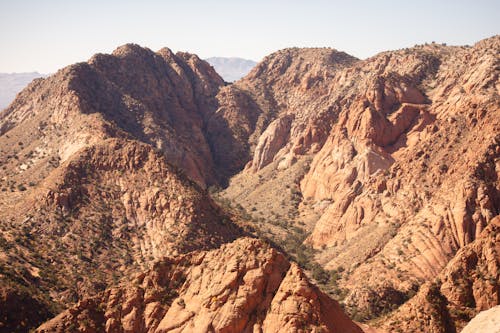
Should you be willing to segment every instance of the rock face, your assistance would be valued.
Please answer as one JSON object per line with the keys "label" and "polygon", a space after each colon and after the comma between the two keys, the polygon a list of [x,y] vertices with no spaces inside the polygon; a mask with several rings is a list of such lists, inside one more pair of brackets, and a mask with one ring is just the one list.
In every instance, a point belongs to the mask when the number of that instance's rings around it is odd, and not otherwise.
{"label": "rock face", "polygon": [[386,320],[383,325],[387,329],[394,329],[398,328],[403,331],[411,331],[418,330],[424,327],[432,332],[460,332],[461,328],[478,312],[494,307],[500,303],[500,220],[498,216],[489,223],[476,240],[459,250],[453,259],[449,262],[436,279],[423,285],[415,297],[402,306],[390,316],[390,320]]}
{"label": "rock face", "polygon": [[[280,240],[283,246],[293,252],[288,245],[290,232],[299,228],[296,238],[310,231],[304,243],[318,251],[314,259],[327,270],[343,270],[339,285],[347,291],[345,303],[348,310],[365,319],[376,317],[401,305],[422,285],[441,273],[459,250],[472,243],[500,212],[500,116],[500,106],[498,78],[500,38],[495,36],[468,47],[451,47],[434,44],[382,53],[362,62],[332,50],[316,49],[295,49],[280,51],[268,57],[246,77],[230,87],[245,92],[259,108],[255,131],[248,136],[250,155],[246,169],[230,181],[222,196],[242,206],[253,218],[268,237]],[[289,191],[293,198],[272,206],[261,203],[262,198],[274,198]],[[451,322],[458,327],[464,323],[452,315]],[[302,173],[295,171],[298,164],[306,165]],[[428,330],[421,322],[418,330]],[[276,179],[289,182],[277,185]],[[269,227],[261,218],[272,222]],[[286,177],[287,172],[299,177]],[[488,268],[488,274],[497,274]],[[494,301],[486,307],[499,303]]]}
{"label": "rock face", "polygon": [[167,255],[176,255],[194,250],[215,248],[244,234],[197,185],[180,174],[178,170],[166,163],[162,154],[150,146],[136,141],[117,139],[107,139],[100,143],[80,149],[56,169],[42,182],[22,196],[6,210],[1,211],[2,221],[9,221],[4,227],[2,247],[4,255],[0,260],[4,283],[13,284],[19,288],[32,288],[36,286],[45,297],[39,303],[46,302],[44,311],[70,304],[81,298],[91,296],[125,276],[145,270],[155,261]]}
{"label": "rock face", "polygon": [[[202,129],[217,106],[215,96],[224,82],[209,65],[194,55],[183,53],[174,54],[166,48],[156,53],[132,44],[119,47],[110,55],[98,54],[86,63],[81,63],[64,68],[48,79],[36,81],[23,91],[4,113],[0,122],[0,134],[9,131],[10,138],[18,136],[21,140],[29,129],[31,134],[27,141],[44,142],[36,147],[30,143],[30,149],[55,150],[53,156],[63,160],[80,148],[92,142],[97,137],[130,137],[149,144],[162,151],[170,163],[180,168],[192,179],[202,186],[216,182],[216,175],[208,143]],[[67,139],[62,145],[58,140],[63,136]],[[28,142],[23,148],[28,148]]]}
{"label": "rock face", "polygon": [[255,239],[241,238],[236,241],[209,252],[193,252],[187,255],[164,259],[156,264],[151,271],[138,277],[128,284],[107,290],[93,298],[84,300],[38,328],[36,332],[71,332],[75,330],[84,330],[90,332],[252,332],[362,332],[360,328],[347,318],[340,309],[339,305],[310,284],[297,266],[288,262],[280,253]]}
{"label": "rock face", "polygon": [[461,332],[462,333],[485,332],[497,333],[500,332],[500,306],[496,306],[488,310],[483,311],[476,316],[471,321]]}
{"label": "rock face", "polygon": [[[470,244],[500,211],[499,154],[500,136],[498,86],[491,84],[498,75],[498,61],[491,52],[499,49],[499,38],[494,38],[457,54],[446,55],[447,50],[432,48],[412,61],[403,61],[405,65],[398,74],[396,63],[390,76],[402,75],[406,82],[413,80],[412,87],[434,87],[421,93],[409,88],[406,95],[390,92],[398,90],[394,86],[402,83],[387,82],[375,89],[374,93],[359,101],[359,119],[354,112],[335,130],[312,162],[310,171],[301,183],[303,196],[332,201],[315,225],[314,229],[307,242],[316,248],[327,247],[322,261],[326,267],[351,266],[351,273],[345,284],[354,290],[361,284],[376,289],[392,280],[388,287],[407,293],[410,287],[431,279],[441,271],[460,248]],[[399,55],[392,55],[386,60],[389,66]],[[360,243],[364,245],[365,254],[356,250]],[[375,238],[368,230],[376,230],[381,234]],[[373,66],[383,59],[374,59],[367,64]],[[462,73],[458,78],[452,74],[456,71]],[[348,134],[340,134],[344,125]],[[457,62],[463,55],[467,61]],[[380,117],[385,113],[390,113],[389,117]],[[350,304],[363,308],[362,304]],[[427,101],[421,99],[425,93]]]}
{"label": "rock face", "polygon": [[[226,144],[248,154],[238,140],[218,135],[232,131],[228,117],[222,117],[217,97],[224,83],[208,64],[193,55],[163,49],[155,53],[135,45],[124,45],[109,55],[97,55],[87,62],[70,66],[46,79],[34,80],[0,116],[1,168],[0,216],[1,226],[0,286],[6,290],[6,313],[0,326],[7,331],[25,332],[62,309],[78,302],[76,307],[86,307],[75,322],[83,328],[90,319],[95,327],[105,323],[112,332],[116,327],[135,332],[140,328],[166,331],[172,321],[193,313],[175,310],[169,300],[178,276],[170,276],[177,268],[167,266],[175,262],[185,262],[189,267],[182,274],[219,262],[223,252],[193,253],[184,258],[185,253],[216,248],[245,234],[230,216],[214,203],[205,190],[206,186],[236,171],[247,154],[226,166],[221,158]],[[337,304],[307,282],[304,274],[277,252],[247,239],[241,245],[249,244],[250,254],[228,247],[227,261],[232,254],[246,258],[236,280],[227,280],[233,268],[217,267],[210,280],[196,288],[199,277],[192,275],[193,287],[185,292],[194,299],[188,306],[198,307],[197,294],[202,295],[205,308],[198,308],[200,317],[188,325],[202,325],[208,316],[221,331],[241,330],[256,325],[268,331],[275,331],[285,325],[299,329],[310,327],[325,331],[337,327],[360,331],[341,311]],[[123,294],[107,294],[110,286],[146,270],[166,255],[172,258],[156,265],[163,270],[151,272],[158,278],[139,278],[163,289],[157,292],[144,284],[143,289],[154,294],[153,298],[129,298]],[[119,312],[103,321],[96,300],[104,295],[135,304],[136,308],[123,320]],[[205,301],[214,302],[212,292],[216,296],[217,283],[226,284],[232,301],[222,308],[226,299],[217,301],[218,311]],[[239,103],[245,96],[229,95]],[[18,315],[22,311],[33,316],[28,319]],[[248,308],[240,314],[239,301]],[[265,321],[267,309],[274,320]],[[154,321],[141,323],[141,315]],[[162,319],[168,309],[173,316]],[[249,285],[237,279],[247,277]],[[70,324],[65,330],[75,331]],[[255,119],[249,114],[250,124]],[[279,292],[280,300],[273,298]]]}
{"label": "rock face", "polygon": [[33,81],[0,116],[0,188],[1,251],[0,262],[0,285],[19,292],[11,292],[12,303],[41,314],[28,319],[9,316],[0,326],[9,331],[27,331],[57,311],[85,296],[90,296],[117,282],[123,276],[146,270],[155,261],[164,256],[217,247],[244,234],[202,189],[217,179],[208,142],[202,129],[216,105],[215,96],[223,81],[206,62],[193,55],[182,53],[175,55],[166,48],[156,53],[135,45],[124,45],[110,55],[96,55],[88,62],[70,66],[45,79]]}
{"label": "rock face", "polygon": [[[285,49],[268,56],[244,78],[228,86],[207,63],[192,55],[163,49],[156,52],[130,44],[119,48],[110,55],[97,55],[85,63],[69,66],[50,77],[32,82],[0,116],[0,247],[1,286],[28,291],[27,308],[39,307],[43,310],[34,322],[8,322],[3,327],[26,330],[64,306],[69,308],[39,329],[43,331],[237,331],[358,331],[339,309],[338,305],[306,280],[310,275],[331,294],[342,300],[345,309],[358,320],[377,319],[375,325],[389,331],[457,332],[478,312],[499,304],[498,219],[500,212],[500,134],[499,35],[465,48],[433,44],[383,53],[362,61],[331,48]],[[275,241],[309,271],[305,273],[279,253],[255,240],[238,238],[247,235],[238,225]],[[217,196],[224,208],[217,206],[206,189],[210,184],[226,187]]]}
{"label": "rock face", "polygon": [[295,48],[280,51],[267,57],[260,63],[242,80],[221,90],[218,95],[219,105],[217,112],[218,117],[227,124],[227,129],[232,137],[233,144],[226,153],[237,157],[246,155],[246,159],[236,160],[240,163],[234,166],[240,170],[252,159],[252,171],[260,170],[271,162],[291,156],[290,151],[299,151],[303,153],[317,149],[327,135],[333,119],[331,110],[319,110],[325,93],[327,93],[327,83],[334,72],[355,62],[355,58],[332,49],[301,49]]}

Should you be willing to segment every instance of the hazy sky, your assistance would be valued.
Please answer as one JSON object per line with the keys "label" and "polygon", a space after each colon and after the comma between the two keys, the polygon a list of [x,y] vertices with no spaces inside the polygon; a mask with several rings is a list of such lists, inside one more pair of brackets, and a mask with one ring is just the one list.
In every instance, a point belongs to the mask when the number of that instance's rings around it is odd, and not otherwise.
{"label": "hazy sky", "polygon": [[384,50],[395,49],[433,41],[451,44],[472,44],[481,39],[500,33],[500,0],[434,0],[398,1],[378,0],[368,1],[276,0],[230,1],[192,0],[164,1],[144,0],[140,1],[122,0],[0,0],[0,72],[17,72],[36,71],[48,73],[75,62],[87,60],[94,53],[111,51],[120,45],[131,42],[157,50],[165,46],[175,51],[187,51],[198,54],[202,58],[213,56],[236,56],[257,60],[278,49],[294,46],[328,46],[345,51],[360,58],[365,58]]}

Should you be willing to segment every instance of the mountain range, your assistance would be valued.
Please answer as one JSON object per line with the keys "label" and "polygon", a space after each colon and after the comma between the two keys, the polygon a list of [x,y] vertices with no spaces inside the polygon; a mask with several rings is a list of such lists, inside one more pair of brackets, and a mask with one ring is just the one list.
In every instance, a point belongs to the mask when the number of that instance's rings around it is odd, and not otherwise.
{"label": "mountain range", "polygon": [[257,65],[256,61],[235,57],[211,57],[204,60],[212,65],[216,71],[225,81],[229,82],[233,82],[238,80],[243,77],[250,72],[251,69]]}
{"label": "mountain range", "polygon": [[476,314],[500,304],[500,216],[500,100],[499,67],[500,36],[494,36],[470,46],[448,46],[434,43],[380,53],[364,61],[332,48],[287,48],[267,56],[244,77],[229,85],[207,62],[192,54],[164,49],[155,52],[131,43],[120,47],[111,54],[97,54],[87,61],[63,68],[51,76],[33,80],[0,115],[0,332],[287,332],[459,332]]}
{"label": "mountain range", "polygon": [[[0,110],[6,108],[15,98],[17,93],[26,87],[33,79],[46,77],[48,75],[35,72],[31,72],[29,73],[0,73]],[[205,60],[213,66],[217,72],[225,81],[230,82],[236,81],[244,76],[257,64],[255,61],[234,57],[212,57]]]}

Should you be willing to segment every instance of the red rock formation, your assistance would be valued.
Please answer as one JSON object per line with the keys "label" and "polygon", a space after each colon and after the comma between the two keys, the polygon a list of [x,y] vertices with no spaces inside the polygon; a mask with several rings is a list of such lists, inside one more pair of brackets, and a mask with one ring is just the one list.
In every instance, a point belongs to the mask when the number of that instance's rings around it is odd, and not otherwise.
{"label": "red rock formation", "polygon": [[362,332],[360,328],[345,316],[337,303],[329,298],[309,283],[302,272],[295,264],[291,264],[277,251],[254,239],[242,238],[217,250],[206,252],[193,252],[187,255],[166,259],[157,263],[152,270],[121,286],[108,290],[93,298],[84,300],[38,328],[36,332],[69,332],[77,330],[112,332],[251,332],[255,330],[265,332]]}
{"label": "red rock formation", "polygon": [[[447,265],[460,249],[472,242],[500,211],[500,167],[498,162],[500,141],[498,67],[499,37],[495,36],[470,47],[450,47],[434,44],[383,53],[362,61],[351,61],[333,68],[330,62],[318,60],[326,53],[316,50],[282,51],[271,56],[235,85],[266,101],[266,128],[249,141],[260,148],[253,151],[252,166],[239,174],[222,195],[239,203],[258,220],[263,216],[277,223],[285,220],[289,226],[302,227],[304,220],[309,219],[305,228],[313,229],[305,243],[319,251],[315,259],[326,269],[346,268],[346,273],[339,283],[351,293],[346,300],[348,308],[368,313],[377,308],[370,316],[377,316],[391,309],[377,306],[385,301],[382,295],[409,295],[419,286],[434,279]],[[312,161],[300,183],[300,204],[290,200],[287,210],[258,203],[263,193],[274,191],[266,185],[284,178],[296,161],[307,161],[312,156]],[[268,237],[281,238],[285,246],[290,228],[282,228],[278,234],[272,225]],[[314,67],[315,72],[324,74],[323,79],[299,81]],[[285,114],[293,119],[290,130],[274,122]],[[393,297],[392,307],[399,306],[406,297]],[[295,212],[276,218],[277,211]],[[294,187],[291,181],[284,189]]]}
{"label": "red rock formation", "polygon": [[394,329],[398,328],[403,331],[419,330],[424,327],[428,330],[434,332],[458,332],[477,312],[497,306],[500,301],[500,286],[499,282],[500,276],[500,216],[496,216],[489,224],[476,240],[459,250],[455,256],[445,267],[433,283],[426,283],[420,289],[417,295],[401,307],[394,313],[390,315],[390,320],[385,320],[382,324],[387,329]]}
{"label": "red rock formation", "polygon": [[[399,307],[382,326],[404,330],[445,332],[461,328],[474,313],[498,304],[498,286],[481,277],[498,277],[496,216],[500,214],[500,107],[498,79],[500,39],[497,35],[469,47],[450,47],[434,44],[383,53],[362,61],[332,49],[285,49],[267,57],[245,78],[228,87],[209,65],[193,55],[163,49],[155,53],[132,44],[118,48],[112,55],[97,55],[87,62],[67,67],[51,77],[31,83],[0,117],[0,217],[4,225],[2,267],[15,267],[4,275],[8,283],[37,280],[41,293],[67,305],[86,295],[93,295],[121,278],[142,270],[165,254],[176,256],[187,251],[217,247],[243,234],[202,190],[212,184],[230,184],[220,196],[235,200],[261,233],[281,243],[298,257],[306,252],[300,242],[317,249],[307,254],[324,268],[344,271],[332,288],[340,295],[347,293],[343,305],[360,319],[375,318]],[[111,289],[79,303],[46,326],[67,331],[88,323],[88,331],[103,329],[146,330],[190,329],[230,331],[296,329],[316,323],[315,330],[332,330],[344,319],[329,320],[337,305],[306,282],[302,272],[274,254],[277,284],[264,273],[246,283],[234,278],[253,270],[216,270],[225,250],[176,257],[164,263],[166,281],[142,276],[137,285]],[[213,274],[204,287],[195,287],[203,278],[191,276],[191,268],[199,267],[198,256],[211,259]],[[192,278],[193,286],[176,285],[174,273]],[[267,261],[250,257],[243,258],[246,266],[264,267]],[[228,292],[222,303],[210,298],[221,285]],[[191,297],[171,303],[174,291]],[[270,282],[274,293],[266,293],[261,285]],[[189,262],[185,268],[178,267],[182,260]],[[23,278],[13,281],[17,271]]]}
{"label": "red rock formation", "polygon": [[176,255],[194,250],[215,248],[244,234],[199,187],[166,162],[162,154],[150,146],[133,140],[108,139],[79,150],[46,177],[43,182],[26,192],[7,210],[2,210],[0,214],[2,221],[9,221],[2,245],[5,255],[0,258],[4,282],[20,288],[25,284],[29,288],[36,286],[46,298],[48,308],[52,302],[60,307],[69,305],[79,299],[93,295],[125,276],[139,272],[166,255]]}
{"label": "red rock formation", "polygon": [[[182,169],[192,179],[202,186],[216,182],[216,175],[208,142],[203,131],[206,122],[217,106],[216,95],[223,82],[210,65],[193,55],[182,53],[175,55],[166,48],[155,53],[149,50],[130,43],[117,49],[110,55],[98,54],[87,62],[66,67],[47,79],[36,81],[26,88],[3,114],[0,120],[1,134],[8,132],[10,137],[16,137],[26,142],[25,148],[53,151],[53,155],[64,161],[78,149],[95,141],[96,137],[131,137],[149,144],[162,151],[170,163]],[[65,137],[65,142],[60,142],[61,135]],[[44,164],[32,166],[42,168]]]}

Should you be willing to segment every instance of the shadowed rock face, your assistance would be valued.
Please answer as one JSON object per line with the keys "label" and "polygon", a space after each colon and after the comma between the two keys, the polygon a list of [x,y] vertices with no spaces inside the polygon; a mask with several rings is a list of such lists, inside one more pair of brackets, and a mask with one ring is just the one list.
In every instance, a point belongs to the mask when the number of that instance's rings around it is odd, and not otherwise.
{"label": "shadowed rock face", "polygon": [[[96,136],[133,138],[151,145],[162,151],[170,163],[180,168],[193,180],[202,186],[216,182],[216,175],[209,146],[203,132],[204,124],[217,107],[215,96],[224,81],[216,74],[211,66],[194,55],[183,53],[174,54],[166,48],[156,53],[132,44],[119,47],[110,55],[98,54],[86,63],[81,63],[64,68],[48,79],[36,81],[23,91],[4,113],[0,122],[0,134],[12,128],[10,136],[25,136],[28,129],[32,134],[28,141],[43,141],[44,149],[55,150],[55,156],[64,160],[77,149],[92,142]],[[62,148],[58,140],[63,135],[67,139]],[[41,124],[44,130],[38,130]]]}
{"label": "shadowed rock face", "polygon": [[84,300],[38,328],[37,332],[70,332],[76,329],[85,329],[91,331],[114,332],[251,332],[256,330],[264,332],[302,331],[329,332],[363,332],[343,314],[338,304],[309,283],[303,273],[295,264],[291,264],[278,252],[257,240],[245,238],[240,239],[210,252],[193,252],[188,255],[165,259],[156,263],[152,270],[139,276],[131,282],[105,291],[94,298]]}
{"label": "shadowed rock face", "polygon": [[0,116],[1,171],[0,218],[2,228],[1,285],[23,292],[12,292],[13,304],[23,304],[26,313],[41,313],[29,320],[14,316],[0,325],[8,331],[28,331],[30,327],[83,297],[93,295],[127,275],[146,270],[156,259],[164,256],[217,247],[243,234],[208,196],[202,188],[216,180],[210,149],[203,133],[204,123],[216,106],[215,96],[223,82],[208,64],[193,55],[182,53],[174,54],[165,48],[156,53],[135,45],[124,45],[110,55],[96,55],[86,63],[72,65],[47,78],[33,81]]}

